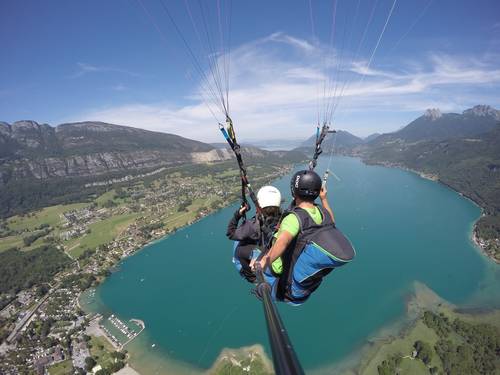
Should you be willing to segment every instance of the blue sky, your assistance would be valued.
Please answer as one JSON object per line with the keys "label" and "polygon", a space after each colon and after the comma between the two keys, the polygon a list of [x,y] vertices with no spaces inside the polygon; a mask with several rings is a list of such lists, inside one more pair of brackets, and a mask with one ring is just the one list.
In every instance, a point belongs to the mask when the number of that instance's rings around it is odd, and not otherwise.
{"label": "blue sky", "polygon": [[[201,0],[205,13],[202,19],[198,0],[163,0],[183,34],[205,74],[210,77],[209,56],[216,56],[219,66],[229,68],[229,92],[230,112],[241,140],[278,139],[297,139],[306,137],[314,131],[314,124],[328,103],[335,105],[334,126],[364,137],[373,132],[388,132],[398,129],[420,115],[426,108],[437,107],[444,112],[460,112],[476,104],[489,104],[498,108],[500,103],[500,2],[495,0],[426,0],[246,1],[234,0],[231,4],[231,32],[224,31],[223,37],[230,38],[230,53],[220,47],[218,8],[222,16],[220,20],[223,29],[229,3],[225,0]],[[69,121],[98,120],[177,134],[206,141],[220,141],[215,119],[202,99],[203,81],[181,39],[174,29],[160,0],[55,1],[3,0],[0,5],[0,120],[12,122],[26,118],[55,125]],[[196,30],[203,36],[203,18],[214,44],[213,52],[199,41]],[[216,119],[223,120],[223,115],[212,105]],[[192,25],[187,8],[191,11],[196,28]]]}

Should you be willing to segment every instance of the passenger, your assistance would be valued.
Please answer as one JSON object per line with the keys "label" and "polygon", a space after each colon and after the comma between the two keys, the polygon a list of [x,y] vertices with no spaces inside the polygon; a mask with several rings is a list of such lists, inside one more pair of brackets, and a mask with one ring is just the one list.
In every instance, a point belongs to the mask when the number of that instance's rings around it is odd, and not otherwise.
{"label": "passenger", "polygon": [[[334,215],[327,199],[327,192],[318,174],[310,170],[303,170],[294,174],[291,180],[291,191],[294,201],[290,210],[284,217],[279,226],[279,231],[275,236],[276,240],[267,253],[257,260],[262,268],[265,276],[270,273],[279,278],[271,284],[273,297],[277,300],[299,305],[306,301],[309,297],[320,285],[324,276],[330,273],[333,269],[341,266],[353,259],[355,252],[350,242],[341,232],[336,229]],[[315,204],[315,199],[320,196],[321,205]]]}
{"label": "passenger", "polygon": [[257,192],[257,200],[262,211],[264,222],[260,224],[255,216],[248,220],[245,220],[238,226],[240,220],[249,208],[247,204],[245,204],[235,212],[233,217],[228,224],[226,236],[235,242],[233,250],[233,262],[242,277],[251,283],[256,282],[256,276],[250,267],[251,260],[257,258],[261,252],[259,245],[263,237],[265,243],[269,243],[281,216],[281,194],[278,189],[272,186],[264,186]]}

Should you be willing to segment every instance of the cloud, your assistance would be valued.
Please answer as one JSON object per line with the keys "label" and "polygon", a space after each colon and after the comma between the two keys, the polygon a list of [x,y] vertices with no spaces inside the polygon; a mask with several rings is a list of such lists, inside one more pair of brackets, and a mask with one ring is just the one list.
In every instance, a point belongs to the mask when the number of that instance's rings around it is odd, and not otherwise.
{"label": "cloud", "polygon": [[88,74],[97,73],[119,73],[134,77],[140,77],[140,75],[136,73],[123,69],[113,67],[103,66],[99,66],[81,62],[77,62],[77,71],[68,77],[72,79],[78,78]]}
{"label": "cloud", "polygon": [[316,47],[307,41],[305,40],[296,38],[288,35],[281,32],[277,32],[272,34],[268,37],[262,40],[265,41],[273,41],[279,43],[284,43],[294,47],[303,51],[306,53],[316,52]]}
{"label": "cloud", "polygon": [[[480,57],[431,53],[411,62],[397,61],[399,65],[384,65],[384,69],[368,67],[365,59],[349,62],[352,57],[348,57],[343,65],[338,63],[335,51],[330,55],[325,47],[281,33],[276,33],[240,46],[231,52],[230,87],[230,111],[240,139],[300,138],[312,134],[318,114],[329,95],[343,93],[343,99],[336,98],[335,125],[363,136],[375,131],[389,131],[398,128],[414,118],[416,113],[421,112],[430,107],[440,107],[444,111],[459,111],[481,102],[498,103],[500,93],[500,72],[498,56],[491,55]],[[188,96],[176,102],[164,100],[153,103],[129,103],[112,107],[91,109],[75,117],[71,120],[82,120],[91,119],[139,127],[151,130],[169,132],[192,138],[208,141],[220,141],[216,122],[225,120],[223,114],[213,105],[202,100],[203,93],[208,96],[201,83]],[[82,74],[98,72],[105,68],[80,63]],[[335,75],[338,81],[329,81],[336,66],[340,66]],[[383,123],[372,114],[383,115],[388,120]],[[485,93],[485,87],[489,87],[491,92]],[[217,119],[211,115],[208,105]]]}

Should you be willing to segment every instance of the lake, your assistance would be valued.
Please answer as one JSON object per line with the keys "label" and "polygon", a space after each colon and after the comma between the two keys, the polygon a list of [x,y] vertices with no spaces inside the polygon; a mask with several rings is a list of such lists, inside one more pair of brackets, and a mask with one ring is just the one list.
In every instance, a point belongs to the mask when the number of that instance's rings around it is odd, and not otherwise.
{"label": "lake", "polygon": [[[397,169],[366,165],[356,158],[334,157],[331,168],[340,180],[330,176],[328,183],[328,196],[336,217],[338,227],[352,240],[358,255],[352,263],[331,273],[306,304],[300,307],[280,305],[279,309],[299,357],[306,370],[320,369],[343,360],[354,352],[381,328],[405,315],[405,300],[411,292],[415,281],[423,283],[445,299],[455,304],[487,305],[499,298],[500,275],[498,269],[476,250],[470,238],[473,223],[480,215],[480,209],[470,201],[438,183],[424,179],[413,173]],[[128,348],[132,353],[132,362],[142,373],[152,373],[194,371],[209,368],[224,347],[236,348],[257,343],[263,344],[269,353],[265,323],[260,302],[250,294],[251,286],[242,280],[231,263],[232,243],[225,238],[226,224],[238,205],[234,204],[151,245],[121,262],[117,270],[96,291],[95,298],[86,308],[106,314],[113,313],[123,319],[137,318],[145,321],[146,329]],[[289,175],[274,182],[290,202]],[[317,171],[322,174],[328,162],[326,158],[320,160]]]}

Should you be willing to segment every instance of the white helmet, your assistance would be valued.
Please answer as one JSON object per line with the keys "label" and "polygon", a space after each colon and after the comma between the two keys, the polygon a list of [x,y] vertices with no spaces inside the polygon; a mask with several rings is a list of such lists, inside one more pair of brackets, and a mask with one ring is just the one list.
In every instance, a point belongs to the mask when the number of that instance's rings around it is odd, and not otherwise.
{"label": "white helmet", "polygon": [[272,186],[265,186],[258,190],[257,199],[260,207],[263,208],[273,206],[279,207],[281,203],[281,195],[280,191],[276,188]]}

